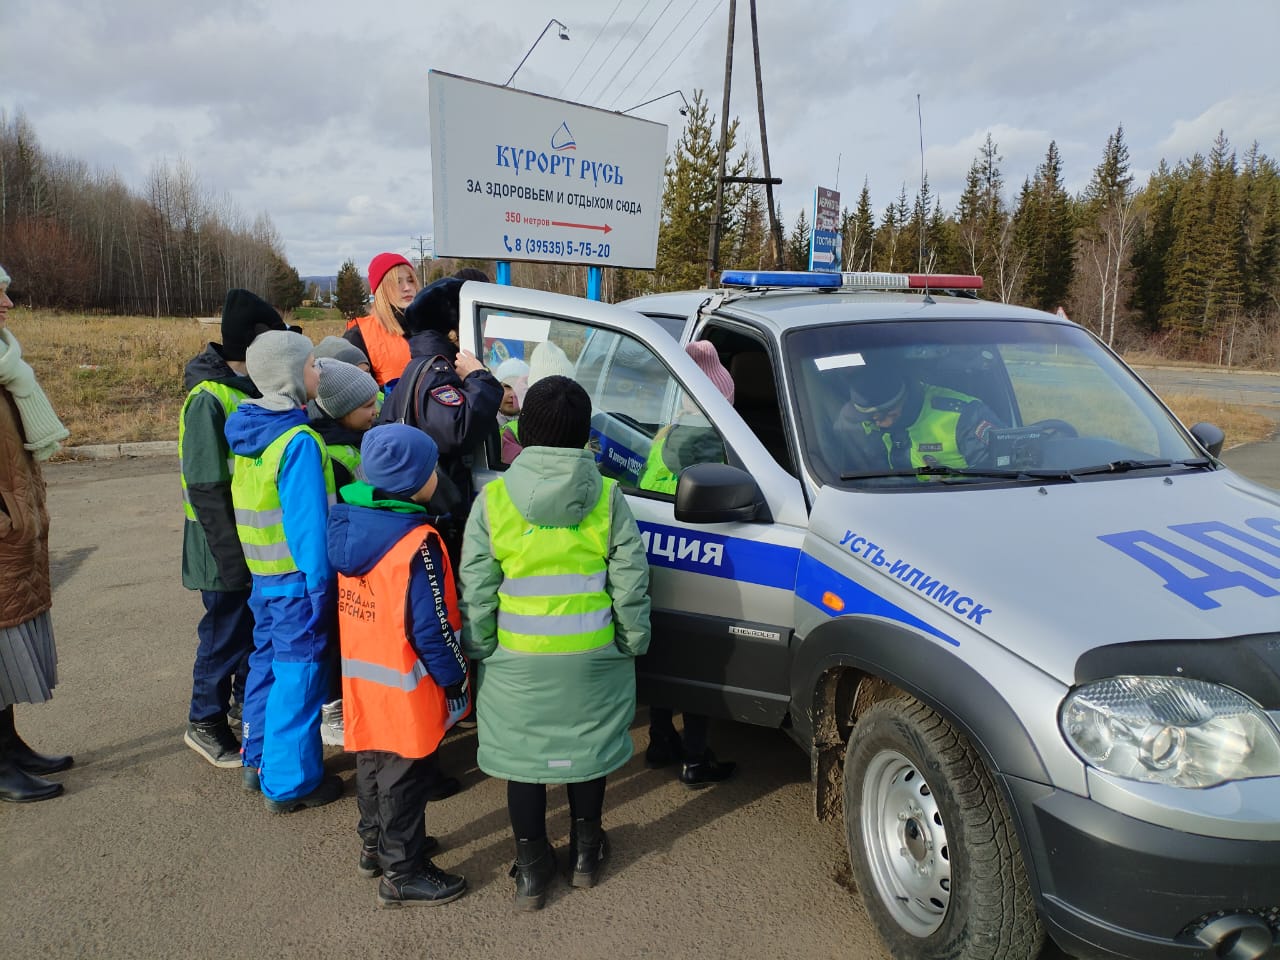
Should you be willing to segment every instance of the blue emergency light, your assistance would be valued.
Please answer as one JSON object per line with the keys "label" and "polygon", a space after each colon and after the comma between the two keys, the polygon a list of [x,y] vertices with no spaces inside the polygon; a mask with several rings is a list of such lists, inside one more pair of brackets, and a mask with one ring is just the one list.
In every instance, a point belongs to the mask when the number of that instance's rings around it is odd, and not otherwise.
{"label": "blue emergency light", "polygon": [[842,283],[841,274],[826,272],[790,271],[762,271],[726,270],[721,275],[721,285],[728,287],[784,287],[807,288],[839,288]]}

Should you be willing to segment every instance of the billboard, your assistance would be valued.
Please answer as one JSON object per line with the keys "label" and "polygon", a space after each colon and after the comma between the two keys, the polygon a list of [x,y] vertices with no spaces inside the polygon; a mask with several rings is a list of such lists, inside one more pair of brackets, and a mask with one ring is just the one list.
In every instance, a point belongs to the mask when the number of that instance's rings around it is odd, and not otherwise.
{"label": "billboard", "polygon": [[667,138],[666,125],[432,70],[429,74],[429,89],[434,243],[436,256],[485,259],[548,261],[652,269],[655,263]]}
{"label": "billboard", "polygon": [[816,187],[814,197],[809,266],[809,270],[836,272],[841,271],[841,240],[839,232],[840,206],[840,193],[829,189]]}

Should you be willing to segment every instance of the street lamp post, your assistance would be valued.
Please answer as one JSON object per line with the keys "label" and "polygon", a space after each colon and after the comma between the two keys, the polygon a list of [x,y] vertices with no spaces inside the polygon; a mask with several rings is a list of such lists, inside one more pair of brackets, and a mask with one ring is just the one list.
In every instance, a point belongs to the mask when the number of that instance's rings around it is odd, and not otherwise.
{"label": "street lamp post", "polygon": [[[561,40],[569,40],[568,27],[559,20],[552,18],[548,22],[518,64],[508,79],[502,86],[506,87],[510,85],[519,71],[533,51],[552,25],[557,25],[558,35]],[[511,285],[511,262],[504,260],[495,261],[495,280],[499,285]]]}
{"label": "street lamp post", "polygon": [[642,107],[670,96],[679,95],[684,105],[679,110],[679,114],[687,116],[691,108],[682,91],[677,89],[645,101],[620,112],[624,114],[630,113]]}
{"label": "street lamp post", "polygon": [[551,18],[542,31],[521,60],[508,79],[502,86],[504,87],[509,86],[514,79],[519,70],[531,54],[543,37],[553,24],[557,26],[558,30],[558,35],[561,40],[569,40],[568,27],[557,19]]}

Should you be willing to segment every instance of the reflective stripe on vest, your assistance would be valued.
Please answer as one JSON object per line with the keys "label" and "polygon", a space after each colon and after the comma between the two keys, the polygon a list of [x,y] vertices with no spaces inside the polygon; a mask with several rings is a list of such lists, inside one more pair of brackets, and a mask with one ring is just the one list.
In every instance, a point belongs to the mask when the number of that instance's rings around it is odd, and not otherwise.
{"label": "reflective stripe on vest", "polygon": [[411,358],[407,339],[403,335],[388,332],[376,315],[356,318],[348,323],[348,329],[357,325],[365,344],[374,379],[380,387],[399,378]]}
{"label": "reflective stripe on vest", "polygon": [[[213,381],[204,381],[192,388],[185,399],[180,413],[178,439],[178,450],[181,487],[185,517],[193,522],[198,519],[190,502],[186,477],[182,467],[187,411],[194,398],[201,392],[209,393],[218,400],[223,410],[224,422],[238,407],[247,394],[229,386]],[[227,461],[227,479],[234,475],[234,457],[228,450]]]}
{"label": "reflective stripe on vest", "polygon": [[[447,709],[444,693],[434,681],[408,639],[405,614],[411,567],[422,564],[420,549],[426,536],[439,537],[433,527],[425,525],[409,530],[364,577],[338,576],[338,626],[342,654],[344,743],[348,751],[379,750],[393,752],[407,758],[421,758],[435,751],[444,734]],[[442,567],[436,571],[436,585],[443,600],[444,614],[455,637],[462,626],[449,559],[441,544]],[[462,661],[461,651],[455,648],[455,655]]]}
{"label": "reflective stripe on vest", "polygon": [[512,651],[534,654],[581,653],[612,644],[614,634],[612,604],[605,587],[611,519],[611,493],[614,481],[605,479],[597,503],[578,525],[561,527],[533,525],[524,519],[514,505],[501,477],[485,486],[491,546],[505,577],[498,590],[497,637],[499,644]]}
{"label": "reflective stripe on vest", "polygon": [[300,433],[309,434],[315,441],[321,454],[327,501],[332,506],[336,499],[331,464],[324,442],[314,430],[305,424],[299,424],[281,434],[256,458],[236,457],[237,464],[232,479],[232,495],[237,529],[248,568],[253,575],[278,575],[298,570],[285,536],[278,482],[279,469],[289,442]]}

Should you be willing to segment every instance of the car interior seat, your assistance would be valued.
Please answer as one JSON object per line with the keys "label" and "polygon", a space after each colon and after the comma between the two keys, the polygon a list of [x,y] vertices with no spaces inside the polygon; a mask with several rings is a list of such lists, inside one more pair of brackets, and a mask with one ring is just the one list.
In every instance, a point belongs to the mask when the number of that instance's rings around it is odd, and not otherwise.
{"label": "car interior seat", "polygon": [[734,383],[735,396],[734,406],[774,459],[785,469],[794,475],[795,468],[786,439],[773,371],[768,354],[762,350],[736,352],[730,360],[729,371]]}

